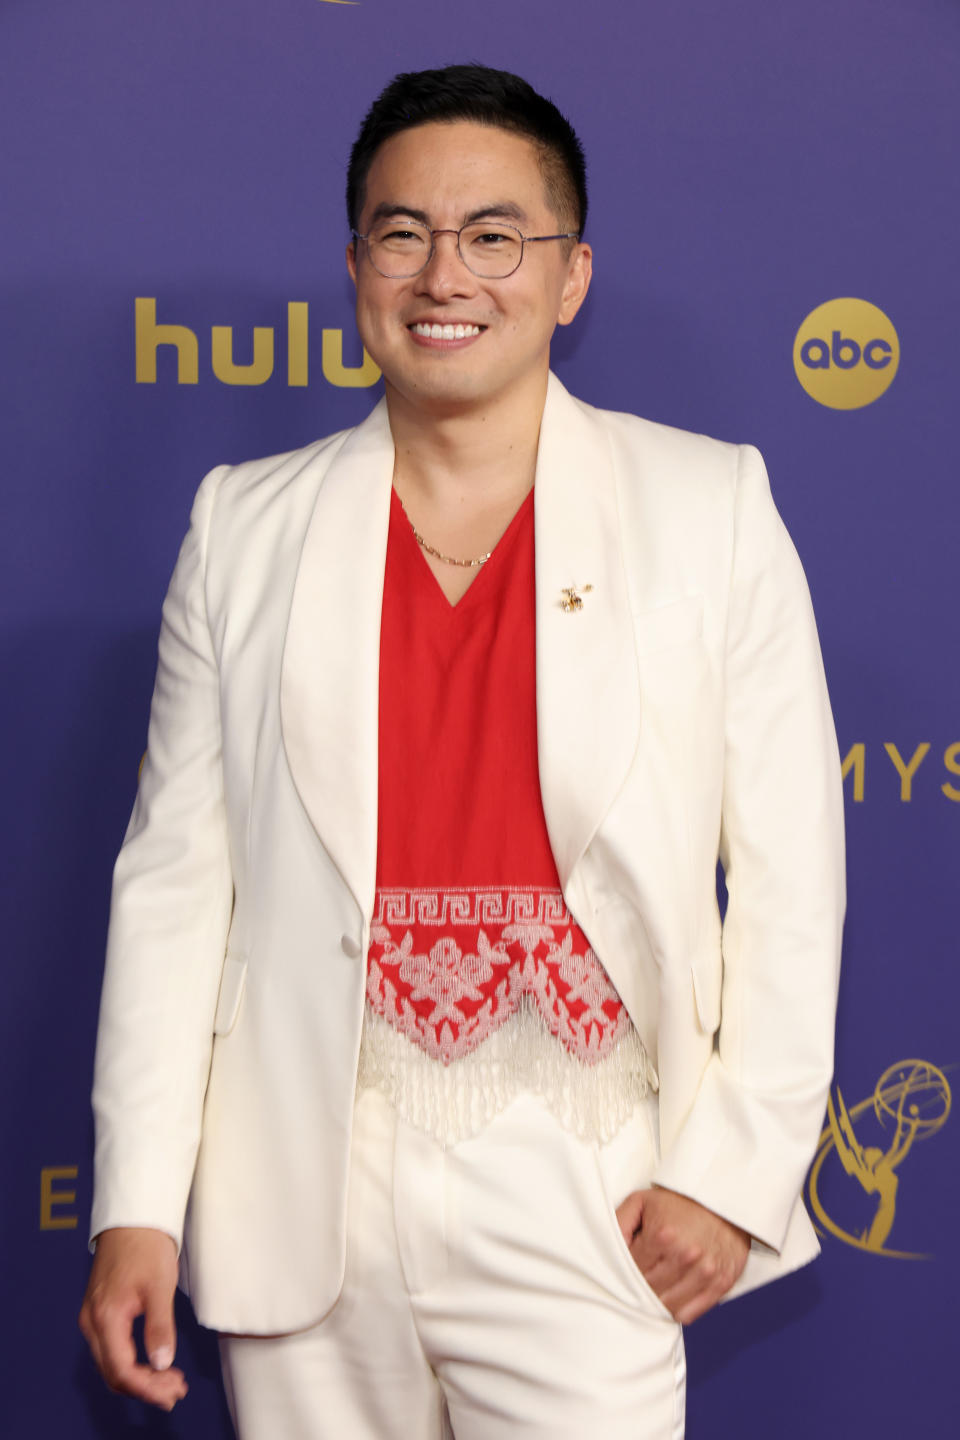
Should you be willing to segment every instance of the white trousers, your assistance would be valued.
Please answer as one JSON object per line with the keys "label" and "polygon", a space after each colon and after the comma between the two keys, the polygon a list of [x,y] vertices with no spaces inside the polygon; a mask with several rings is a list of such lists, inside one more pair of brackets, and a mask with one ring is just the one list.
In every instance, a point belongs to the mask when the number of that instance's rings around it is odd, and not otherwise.
{"label": "white trousers", "polygon": [[345,1283],[339,1301],[321,1322],[307,1330],[277,1337],[220,1336],[224,1378],[238,1440],[589,1440],[680,1440],[684,1432],[685,1366],[682,1331],[639,1273],[618,1227],[614,1207],[632,1190],[645,1187],[655,1164],[655,1096],[644,1102],[611,1142],[601,1146],[568,1135],[538,1098],[522,1094],[479,1135],[446,1150],[401,1120],[379,1092],[367,1089],[358,1097],[352,1151]]}

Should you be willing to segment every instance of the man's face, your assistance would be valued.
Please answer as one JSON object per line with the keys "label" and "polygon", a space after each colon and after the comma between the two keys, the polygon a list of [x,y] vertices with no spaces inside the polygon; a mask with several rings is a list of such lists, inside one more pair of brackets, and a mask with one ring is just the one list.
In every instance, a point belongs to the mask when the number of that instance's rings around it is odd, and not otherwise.
{"label": "man's face", "polygon": [[[408,279],[385,278],[374,269],[362,241],[347,248],[347,263],[357,289],[357,324],[366,349],[382,369],[387,386],[417,408],[448,413],[487,404],[519,386],[543,387],[548,367],[550,339],[557,323],[568,324],[578,312],[590,280],[590,247],[557,240],[525,246],[522,263],[510,277],[494,279],[476,277],[458,257],[455,235],[437,235],[433,257],[424,271]],[[375,154],[367,179],[365,202],[357,227],[365,234],[373,218],[424,219],[431,229],[457,229],[474,218],[508,223],[527,236],[554,234],[568,227],[550,209],[536,151],[529,140],[498,128],[466,122],[421,125],[389,138]],[[435,338],[426,327],[463,326],[463,336]]]}

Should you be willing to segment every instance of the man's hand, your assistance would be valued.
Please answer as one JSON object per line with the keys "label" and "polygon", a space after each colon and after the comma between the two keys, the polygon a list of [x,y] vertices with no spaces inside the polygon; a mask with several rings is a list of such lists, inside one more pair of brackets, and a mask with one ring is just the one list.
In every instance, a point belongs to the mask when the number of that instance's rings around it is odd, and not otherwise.
{"label": "man's hand", "polygon": [[[178,1269],[176,1246],[170,1236],[159,1230],[140,1228],[107,1229],[98,1236],[95,1258],[78,1322],[103,1377],[111,1389],[143,1400],[169,1412],[188,1391],[182,1371],[172,1367],[176,1344],[173,1305]],[[134,1320],[141,1314],[145,1315],[144,1338],[149,1364],[138,1363],[133,1335]]]}
{"label": "man's hand", "polygon": [[750,1247],[750,1235],[692,1199],[666,1189],[656,1188],[630,1193],[617,1209],[617,1219],[635,1261],[648,1283],[678,1321],[687,1325],[713,1307],[731,1287],[744,1268]]}

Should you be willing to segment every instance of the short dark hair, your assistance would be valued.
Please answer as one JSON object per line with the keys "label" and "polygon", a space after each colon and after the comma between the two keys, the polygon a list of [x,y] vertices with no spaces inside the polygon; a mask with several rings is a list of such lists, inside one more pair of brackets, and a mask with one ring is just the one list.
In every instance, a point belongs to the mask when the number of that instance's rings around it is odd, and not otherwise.
{"label": "short dark hair", "polygon": [[552,102],[538,94],[524,79],[512,73],[476,64],[469,64],[398,74],[370,107],[350,154],[346,194],[348,223],[355,231],[365,202],[366,179],[375,154],[383,143],[397,133],[429,123],[466,121],[493,126],[529,139],[537,147],[548,200],[562,226],[582,235],[587,215],[586,167],[583,148],[571,125]]}

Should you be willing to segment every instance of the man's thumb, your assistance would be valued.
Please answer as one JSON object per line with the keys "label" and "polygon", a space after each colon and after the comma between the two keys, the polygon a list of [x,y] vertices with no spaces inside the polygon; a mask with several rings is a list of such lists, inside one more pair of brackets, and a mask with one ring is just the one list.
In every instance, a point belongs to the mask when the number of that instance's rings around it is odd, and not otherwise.
{"label": "man's thumb", "polygon": [[630,1193],[617,1208],[616,1213],[620,1227],[628,1244],[631,1243],[633,1237],[641,1225],[643,1211],[646,1192],[636,1191]]}
{"label": "man's thumb", "polygon": [[144,1342],[151,1368],[157,1371],[167,1370],[173,1363],[176,1347],[176,1334],[173,1313],[173,1302],[170,1296],[160,1297],[155,1293],[149,1296],[145,1313]]}

